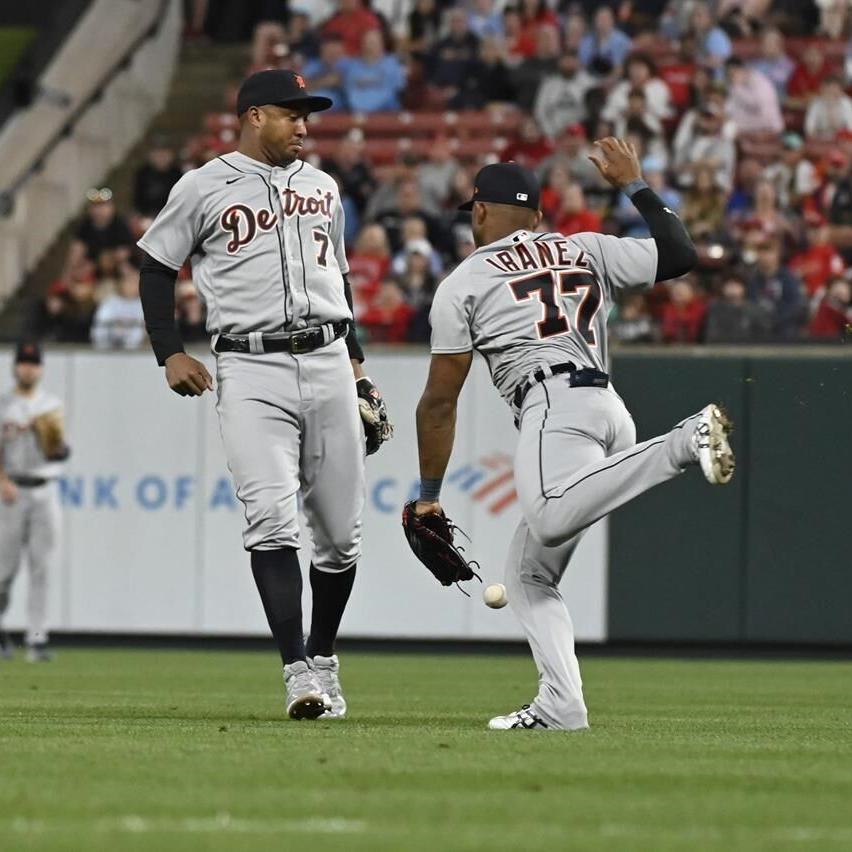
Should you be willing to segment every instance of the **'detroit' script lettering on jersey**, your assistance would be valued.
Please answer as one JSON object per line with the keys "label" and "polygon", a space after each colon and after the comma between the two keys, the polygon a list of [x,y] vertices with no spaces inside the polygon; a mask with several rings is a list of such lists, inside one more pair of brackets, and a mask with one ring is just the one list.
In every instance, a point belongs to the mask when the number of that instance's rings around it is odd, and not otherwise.
{"label": "'detroit' script lettering on jersey", "polygon": [[[267,232],[274,228],[279,220],[277,214],[265,208],[256,210],[246,204],[232,204],[222,212],[219,220],[220,226],[231,237],[226,246],[226,251],[230,254],[237,254],[239,250],[253,241],[259,232]],[[319,197],[304,196],[294,189],[286,188],[281,191],[283,217],[311,215],[319,215],[331,221],[333,196],[332,192],[327,192],[323,195],[320,189],[315,190]]]}

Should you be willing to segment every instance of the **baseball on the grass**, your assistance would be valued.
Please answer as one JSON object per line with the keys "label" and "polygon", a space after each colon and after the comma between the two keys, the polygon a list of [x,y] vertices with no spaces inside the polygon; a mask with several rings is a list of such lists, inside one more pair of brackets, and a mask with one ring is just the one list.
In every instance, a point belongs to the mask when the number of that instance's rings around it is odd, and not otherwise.
{"label": "baseball on the grass", "polygon": [[496,609],[504,607],[508,602],[505,585],[498,583],[486,586],[483,592],[483,600],[488,607]]}

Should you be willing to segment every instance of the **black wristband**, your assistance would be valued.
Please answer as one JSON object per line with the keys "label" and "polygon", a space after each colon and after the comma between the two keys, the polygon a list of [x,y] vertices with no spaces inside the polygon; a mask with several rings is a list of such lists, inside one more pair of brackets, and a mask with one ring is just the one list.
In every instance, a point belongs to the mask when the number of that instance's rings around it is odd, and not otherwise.
{"label": "black wristband", "polygon": [[363,363],[365,359],[364,353],[357,336],[357,330],[354,318],[353,300],[351,291],[351,287],[347,276],[343,274],[344,295],[348,306],[353,315],[345,340],[350,359],[359,361]]}

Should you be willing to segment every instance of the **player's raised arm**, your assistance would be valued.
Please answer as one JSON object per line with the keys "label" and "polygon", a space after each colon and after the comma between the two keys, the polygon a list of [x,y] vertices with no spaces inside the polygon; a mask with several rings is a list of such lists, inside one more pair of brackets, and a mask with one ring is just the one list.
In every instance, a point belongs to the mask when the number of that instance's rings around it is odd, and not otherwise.
{"label": "player's raised arm", "polygon": [[454,443],[457,403],[459,395],[469,372],[472,361],[472,351],[455,354],[433,354],[427,383],[416,410],[416,417],[421,484],[420,498],[416,505],[416,512],[440,511],[439,501],[441,484],[447,467]]}
{"label": "player's raised arm", "polygon": [[692,241],[684,225],[674,212],[670,210],[642,178],[641,168],[636,150],[631,143],[611,136],[595,142],[596,148],[589,157],[606,180],[613,186],[625,192],[645,221],[657,248],[657,267],[655,280],[659,282],[684,275],[697,264],[697,254]]}

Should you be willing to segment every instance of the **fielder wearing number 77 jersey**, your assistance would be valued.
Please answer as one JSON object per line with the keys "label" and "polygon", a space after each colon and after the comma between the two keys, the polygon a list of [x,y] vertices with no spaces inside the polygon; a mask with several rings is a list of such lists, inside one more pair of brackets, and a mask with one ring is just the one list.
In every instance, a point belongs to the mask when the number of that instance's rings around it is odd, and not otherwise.
{"label": "fielder wearing number 77 jersey", "polygon": [[607,375],[606,318],[617,288],[642,287],[686,273],[695,263],[695,249],[682,223],[642,180],[637,156],[631,145],[612,138],[599,141],[593,160],[608,182],[624,190],[647,222],[652,239],[637,240],[587,233],[567,237],[553,233],[535,233],[540,220],[538,183],[532,174],[513,163],[488,165],[477,175],[473,200],[461,209],[471,209],[476,250],[437,288],[432,309],[432,358],[428,382],[416,411],[422,491],[413,511],[422,515],[440,511],[440,486],[452,449],[458,395],[467,376],[475,349],[486,357],[495,386],[512,409],[520,432],[515,461],[515,483],[523,515],[511,544],[505,570],[508,599],[527,636],[539,673],[539,692],[530,705],[490,721],[492,729],[581,729],[589,726],[571,622],[558,583],[586,527],[648,489],[698,463],[711,484],[726,484],[733,474],[733,457],[727,438],[729,423],[718,407],[711,404],[662,435],[637,445],[633,421]]}
{"label": "fielder wearing number 77 jersey", "polygon": [[[300,159],[308,114],[332,106],[329,98],[308,95],[303,78],[285,69],[255,73],[244,82],[236,99],[241,131],[238,149],[184,175],[172,190],[166,205],[139,243],[147,256],[141,272],[141,297],[151,343],[171,389],[184,396],[198,396],[214,386],[204,365],[184,352],[174,324],[175,273],[190,256],[194,280],[208,308],[207,324],[216,358],[217,413],[227,459],[246,518],[243,541],[267,618],[284,664],[288,716],[293,718],[342,717],[347,710],[339,684],[334,642],[352,587],[360,548],[364,485],[364,453],[375,452],[391,432],[382,399],[362,370],[363,354],[354,335],[343,238],[343,211],[334,179]],[[297,496],[300,492],[315,544],[310,576],[313,593],[313,614],[307,648],[303,640]]]}

